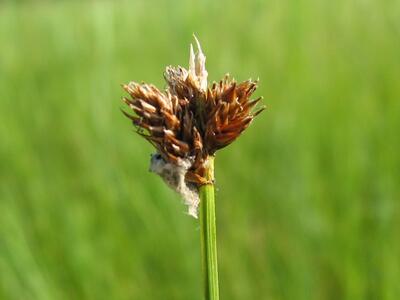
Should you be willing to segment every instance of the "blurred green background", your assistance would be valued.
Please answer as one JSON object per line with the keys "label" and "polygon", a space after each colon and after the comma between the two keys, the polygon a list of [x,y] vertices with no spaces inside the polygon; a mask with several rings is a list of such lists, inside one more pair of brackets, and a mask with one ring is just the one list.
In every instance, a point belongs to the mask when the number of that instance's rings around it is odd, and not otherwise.
{"label": "blurred green background", "polygon": [[151,82],[162,88],[164,84],[162,74],[166,65],[187,65],[189,44],[196,32],[206,54],[210,80],[219,80],[227,71],[237,79],[260,78],[260,87],[255,96],[263,95],[268,108],[236,143],[218,153],[216,162],[218,233],[221,299],[400,299],[400,154],[400,1],[341,0],[337,1],[288,0],[248,1],[111,1],[0,1],[0,299],[202,299],[202,289],[198,222],[187,216],[178,197],[156,176],[147,172],[152,146],[134,133],[128,120],[120,113],[122,90],[119,85],[131,80]]}

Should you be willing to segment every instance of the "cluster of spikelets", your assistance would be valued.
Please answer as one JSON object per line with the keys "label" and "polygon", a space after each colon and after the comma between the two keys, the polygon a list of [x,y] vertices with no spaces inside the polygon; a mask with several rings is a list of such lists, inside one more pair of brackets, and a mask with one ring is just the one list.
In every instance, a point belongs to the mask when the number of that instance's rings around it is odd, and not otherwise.
{"label": "cluster of spikelets", "polygon": [[[124,112],[137,128],[137,132],[150,142],[156,149],[158,158],[170,166],[186,166],[183,168],[184,182],[193,188],[208,183],[204,176],[204,165],[210,155],[214,155],[217,150],[227,146],[237,138],[249,125],[252,121],[264,108],[254,109],[262,97],[252,100],[251,96],[257,87],[257,81],[248,80],[241,83],[237,83],[227,75],[218,83],[214,82],[210,87],[207,82],[207,72],[205,68],[205,57],[196,38],[199,51],[195,54],[191,45],[190,50],[189,70],[182,67],[167,67],[164,75],[167,85],[166,91],[162,92],[153,85],[149,84],[132,82],[122,86],[131,98],[123,97],[124,102],[134,111],[134,115]],[[178,183],[167,179],[165,175],[159,173],[172,187]],[[176,190],[182,194],[176,186]],[[168,170],[169,176],[172,171]]]}

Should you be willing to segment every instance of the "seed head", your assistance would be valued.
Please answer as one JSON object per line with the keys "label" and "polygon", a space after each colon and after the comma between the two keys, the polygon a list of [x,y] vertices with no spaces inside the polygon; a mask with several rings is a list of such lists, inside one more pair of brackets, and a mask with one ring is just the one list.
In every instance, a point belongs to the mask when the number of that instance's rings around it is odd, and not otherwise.
{"label": "seed head", "polygon": [[[123,97],[124,101],[135,114],[133,115],[123,111],[126,116],[131,119],[138,132],[156,148],[156,156],[152,156],[150,169],[158,174],[172,187],[182,195],[189,206],[189,214],[196,215],[198,202],[197,188],[208,182],[204,177],[205,169],[204,165],[210,155],[214,155],[216,151],[230,144],[249,126],[252,121],[266,107],[255,108],[261,97],[252,100],[251,96],[256,89],[258,81],[249,80],[239,83],[227,75],[220,81],[208,86],[207,78],[208,74],[205,67],[206,58],[196,37],[197,50],[196,54],[190,44],[189,68],[167,66],[164,75],[167,85],[166,91],[162,92],[151,84],[131,82],[122,86],[130,97]],[[188,195],[194,192],[197,197]]]}

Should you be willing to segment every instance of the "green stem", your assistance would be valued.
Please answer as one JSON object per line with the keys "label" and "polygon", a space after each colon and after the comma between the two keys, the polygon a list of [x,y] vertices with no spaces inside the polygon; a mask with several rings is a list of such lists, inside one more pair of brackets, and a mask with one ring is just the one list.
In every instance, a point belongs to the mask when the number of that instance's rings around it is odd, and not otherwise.
{"label": "green stem", "polygon": [[219,300],[218,274],[217,257],[216,221],[215,208],[214,183],[214,157],[210,157],[206,163],[206,178],[210,183],[200,187],[199,191],[200,197],[200,217],[201,243],[203,271],[203,275],[205,300]]}

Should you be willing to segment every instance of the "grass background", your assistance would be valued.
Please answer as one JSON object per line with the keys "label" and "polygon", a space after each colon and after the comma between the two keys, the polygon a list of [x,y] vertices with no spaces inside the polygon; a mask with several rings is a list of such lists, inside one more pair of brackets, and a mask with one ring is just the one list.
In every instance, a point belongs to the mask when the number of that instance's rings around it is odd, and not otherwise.
{"label": "grass background", "polygon": [[132,80],[152,82],[163,88],[162,73],[166,65],[187,65],[189,44],[194,31],[204,45],[210,80],[217,80],[229,71],[238,80],[260,77],[260,87],[255,96],[264,95],[269,110],[261,115],[238,141],[218,154],[216,162],[218,225],[221,299],[400,299],[400,293],[400,154],[400,3],[396,1],[341,0],[335,1],[290,0],[246,1],[111,1],[0,1],[0,299],[201,299],[201,272],[198,223],[186,215],[178,197],[155,176],[147,172],[152,147],[134,134],[128,121],[120,113],[122,90],[118,84]]}

